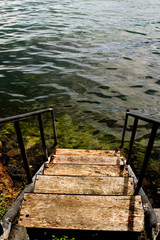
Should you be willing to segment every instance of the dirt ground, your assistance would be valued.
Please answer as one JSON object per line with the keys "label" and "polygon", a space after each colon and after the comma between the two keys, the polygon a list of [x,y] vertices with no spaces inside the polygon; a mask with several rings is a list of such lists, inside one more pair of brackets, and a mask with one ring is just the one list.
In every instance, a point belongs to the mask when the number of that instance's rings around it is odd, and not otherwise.
{"label": "dirt ground", "polygon": [[18,195],[20,193],[21,189],[17,189],[14,185],[14,184],[7,171],[7,168],[0,163],[0,219],[2,218],[5,213],[13,203]]}

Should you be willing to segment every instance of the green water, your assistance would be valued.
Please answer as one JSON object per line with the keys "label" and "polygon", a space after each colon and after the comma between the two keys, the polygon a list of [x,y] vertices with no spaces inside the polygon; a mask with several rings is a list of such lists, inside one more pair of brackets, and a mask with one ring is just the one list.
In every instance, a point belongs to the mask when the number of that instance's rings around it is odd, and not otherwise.
{"label": "green water", "polygon": [[110,127],[110,120],[114,120],[113,126],[122,119],[126,107],[131,107],[133,111],[156,117],[159,115],[159,105],[160,101],[159,96],[160,80],[159,76],[160,41],[159,35],[160,21],[159,15],[160,9],[160,2],[157,0],[150,1],[116,0],[109,1],[99,0],[71,0],[48,0],[44,1],[36,0],[32,1],[26,0],[21,1],[17,0],[13,1],[0,1],[0,108],[1,116],[7,116],[15,114],[45,107],[52,103],[55,107],[56,115],[59,116],[67,113],[76,119],[83,122],[87,119],[87,123],[94,124],[95,128],[102,130],[106,127],[106,123]]}

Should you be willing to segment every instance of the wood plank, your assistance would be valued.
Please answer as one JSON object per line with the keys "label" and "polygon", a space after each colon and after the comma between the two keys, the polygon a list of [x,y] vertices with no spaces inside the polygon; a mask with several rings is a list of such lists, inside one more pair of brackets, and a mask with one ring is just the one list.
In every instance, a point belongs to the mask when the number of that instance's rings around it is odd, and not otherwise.
{"label": "wood plank", "polygon": [[87,164],[67,164],[51,163],[49,164],[45,164],[44,169],[44,174],[49,175],[58,175],[83,176],[117,176],[128,177],[128,166],[108,165],[97,164],[93,165]]}
{"label": "wood plank", "polygon": [[109,150],[96,150],[80,149],[65,149],[57,148],[56,150],[56,154],[60,155],[64,154],[65,155],[87,155],[85,156],[89,155],[102,156],[120,156],[120,152],[119,151]]}
{"label": "wood plank", "polygon": [[142,207],[141,196],[102,196],[64,195],[42,194],[25,194],[19,220],[19,225],[23,225],[26,227],[44,228],[61,229],[68,229],[91,230],[118,231],[131,231],[142,232],[144,229],[144,213]]}
{"label": "wood plank", "polygon": [[71,163],[88,164],[99,164],[116,165],[124,165],[124,159],[116,156],[106,156],[82,155],[55,155],[53,156],[52,157],[52,161],[50,162],[59,163]]}
{"label": "wood plank", "polygon": [[134,193],[134,189],[133,178],[119,177],[90,177],[84,176],[86,177],[76,176],[54,176],[42,175],[38,175],[37,178],[35,185],[35,188],[34,192],[37,193],[51,193],[72,194],[83,194],[104,195],[133,195]]}

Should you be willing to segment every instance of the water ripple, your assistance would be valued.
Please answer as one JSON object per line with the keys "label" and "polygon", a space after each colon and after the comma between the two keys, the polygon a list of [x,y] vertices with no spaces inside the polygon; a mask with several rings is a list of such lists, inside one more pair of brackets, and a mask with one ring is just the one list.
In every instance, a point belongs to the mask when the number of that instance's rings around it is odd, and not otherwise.
{"label": "water ripple", "polygon": [[6,107],[9,115],[25,108],[31,109],[35,106],[45,106],[52,102],[57,106],[57,111],[61,114],[66,111],[78,117],[94,119],[103,118],[104,114],[110,114],[114,118],[116,113],[122,117],[127,106],[144,113],[153,115],[160,111],[158,103],[159,97],[158,90],[160,86],[159,74],[160,64],[159,60],[160,52],[159,25],[159,14],[160,4],[158,0],[151,1],[147,0],[122,1],[118,0],[113,1],[97,0],[82,1],[74,0],[65,0],[61,1],[55,0],[50,0],[44,1],[37,0],[11,1],[0,1],[0,34],[1,38],[0,45],[0,89],[1,99],[4,112]]}

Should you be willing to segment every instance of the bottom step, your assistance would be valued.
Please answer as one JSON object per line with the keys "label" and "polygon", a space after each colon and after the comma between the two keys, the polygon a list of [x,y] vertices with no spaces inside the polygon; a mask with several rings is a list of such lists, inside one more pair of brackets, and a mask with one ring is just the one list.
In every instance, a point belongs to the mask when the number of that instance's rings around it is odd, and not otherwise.
{"label": "bottom step", "polygon": [[19,220],[19,224],[29,228],[40,228],[59,229],[92,230],[115,231],[129,231],[142,232],[144,229],[144,214],[142,206],[141,197],[139,196],[95,196],[73,195],[65,195],[43,194],[25,194]]}

